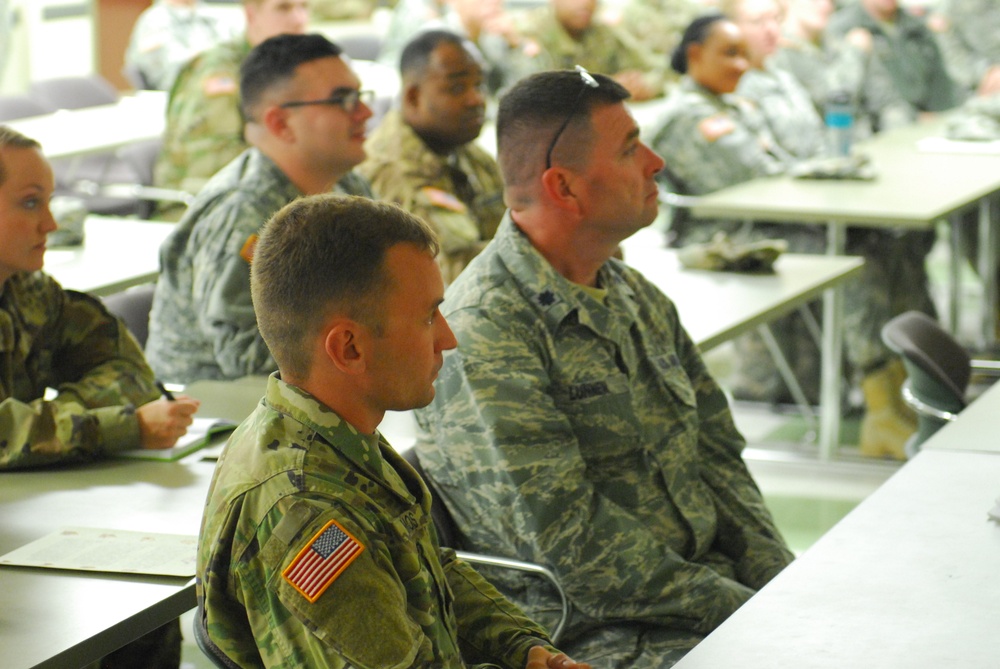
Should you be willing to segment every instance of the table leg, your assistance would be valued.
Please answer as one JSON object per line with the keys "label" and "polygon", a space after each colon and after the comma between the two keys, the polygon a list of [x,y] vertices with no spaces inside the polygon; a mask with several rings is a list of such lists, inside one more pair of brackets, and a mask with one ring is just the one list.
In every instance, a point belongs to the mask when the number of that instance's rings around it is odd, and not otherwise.
{"label": "table leg", "polygon": [[[819,454],[821,460],[826,461],[832,458],[839,444],[841,417],[841,403],[843,300],[842,290],[839,286],[825,290],[823,296],[823,331],[821,352],[822,358],[820,404]],[[834,221],[827,223],[827,255],[843,255],[846,241],[846,226]]]}
{"label": "table leg", "polygon": [[948,328],[953,334],[959,333],[961,314],[961,269],[966,256],[966,246],[963,239],[961,227],[963,223],[963,216],[957,213],[951,215],[948,219],[950,239],[949,290]]}
{"label": "table leg", "polygon": [[981,345],[984,349],[990,350],[996,345],[996,324],[998,301],[996,277],[997,273],[997,251],[994,246],[997,235],[995,229],[996,222],[993,215],[993,197],[984,197],[979,204],[979,232],[978,269],[983,288]]}

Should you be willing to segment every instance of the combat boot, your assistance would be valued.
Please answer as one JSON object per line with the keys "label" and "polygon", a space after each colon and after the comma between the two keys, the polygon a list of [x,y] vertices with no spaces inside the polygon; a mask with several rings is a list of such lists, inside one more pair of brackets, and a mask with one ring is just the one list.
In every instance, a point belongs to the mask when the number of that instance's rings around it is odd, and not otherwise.
{"label": "combat boot", "polygon": [[865,402],[865,414],[861,424],[860,447],[862,454],[872,457],[890,457],[901,460],[905,459],[905,442],[915,431],[915,427],[905,419],[897,407],[902,382],[888,363],[872,371],[863,378],[861,384]]}
{"label": "combat boot", "polygon": [[894,358],[885,366],[888,368],[891,379],[896,389],[892,396],[893,396],[895,408],[903,421],[915,431],[918,429],[918,415],[904,400],[902,394],[902,387],[908,375],[904,366],[901,360]]}

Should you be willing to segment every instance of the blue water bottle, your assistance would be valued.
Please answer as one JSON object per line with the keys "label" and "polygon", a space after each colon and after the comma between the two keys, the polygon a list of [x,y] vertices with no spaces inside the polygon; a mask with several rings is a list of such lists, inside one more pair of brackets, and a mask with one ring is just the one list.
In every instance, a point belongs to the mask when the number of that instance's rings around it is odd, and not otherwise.
{"label": "blue water bottle", "polygon": [[847,91],[835,91],[828,96],[825,112],[825,122],[827,134],[828,155],[845,157],[850,156],[852,145],[854,117],[851,96]]}

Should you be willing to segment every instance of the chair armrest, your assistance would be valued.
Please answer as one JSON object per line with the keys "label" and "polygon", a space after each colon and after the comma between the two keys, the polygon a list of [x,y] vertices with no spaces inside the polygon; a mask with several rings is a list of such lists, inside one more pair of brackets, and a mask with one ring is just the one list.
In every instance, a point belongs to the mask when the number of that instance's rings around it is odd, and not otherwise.
{"label": "chair armrest", "polygon": [[548,580],[555,589],[561,599],[561,615],[560,619],[553,629],[550,635],[553,645],[557,642],[568,620],[570,612],[570,606],[569,599],[554,572],[544,566],[514,559],[480,554],[463,551],[455,551],[458,557],[468,563],[480,564],[537,574]]}

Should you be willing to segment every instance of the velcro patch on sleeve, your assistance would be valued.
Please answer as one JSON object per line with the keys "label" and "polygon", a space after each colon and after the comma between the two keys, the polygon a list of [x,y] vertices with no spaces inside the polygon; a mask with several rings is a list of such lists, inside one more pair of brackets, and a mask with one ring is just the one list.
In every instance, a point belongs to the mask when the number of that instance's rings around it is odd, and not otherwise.
{"label": "velcro patch on sleeve", "polygon": [[704,138],[709,142],[714,142],[723,136],[734,131],[736,126],[733,120],[727,116],[723,115],[713,115],[704,119],[698,124],[698,128]]}
{"label": "velcro patch on sleeve", "polygon": [[463,214],[468,211],[467,206],[452,194],[440,189],[431,187],[425,187],[420,190],[432,205],[459,213]]}
{"label": "velcro patch on sleeve", "polygon": [[286,581],[305,597],[309,602],[314,603],[336,579],[365,549],[360,543],[335,521],[331,520],[317,533],[284,570],[282,574]]}
{"label": "velcro patch on sleeve", "polygon": [[244,259],[248,263],[252,263],[255,250],[259,236],[255,233],[249,236],[242,247],[240,253],[240,257]]}

